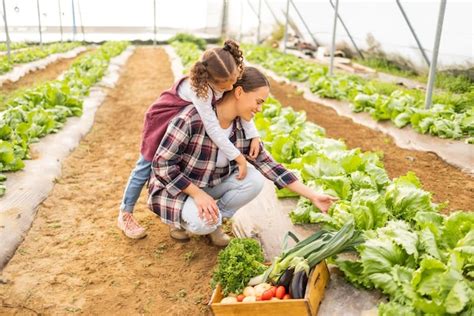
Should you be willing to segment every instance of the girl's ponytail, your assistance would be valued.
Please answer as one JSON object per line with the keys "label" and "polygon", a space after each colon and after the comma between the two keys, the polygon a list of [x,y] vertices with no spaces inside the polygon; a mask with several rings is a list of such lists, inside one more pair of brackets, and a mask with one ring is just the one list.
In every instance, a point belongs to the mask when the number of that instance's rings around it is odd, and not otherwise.
{"label": "girl's ponytail", "polygon": [[199,98],[206,99],[208,95],[209,83],[209,73],[207,67],[207,61],[197,61],[192,67],[190,71],[190,82],[192,87],[196,94]]}
{"label": "girl's ponytail", "polygon": [[238,43],[233,40],[226,40],[224,44],[223,51],[227,51],[231,54],[235,61],[236,65],[239,69],[239,73],[241,74],[243,70],[243,53],[238,44]]}

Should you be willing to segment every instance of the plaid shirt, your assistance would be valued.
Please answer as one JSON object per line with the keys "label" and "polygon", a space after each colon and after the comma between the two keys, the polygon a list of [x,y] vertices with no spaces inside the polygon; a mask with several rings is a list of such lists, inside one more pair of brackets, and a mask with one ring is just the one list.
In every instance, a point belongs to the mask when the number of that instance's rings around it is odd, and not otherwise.
{"label": "plaid shirt", "polygon": [[[163,222],[180,227],[181,211],[188,195],[182,191],[192,183],[201,188],[216,186],[232,174],[237,167],[235,161],[231,161],[227,167],[216,167],[218,148],[205,132],[204,126],[194,106],[187,107],[174,118],[170,123],[152,162],[152,172],[150,180],[148,204],[151,210],[161,217]],[[296,181],[297,177],[280,164],[276,163],[264,149],[261,142],[259,155],[255,161],[249,161],[267,178],[272,181],[280,188],[284,187]],[[246,140],[240,119],[235,119],[230,139],[239,151],[245,154],[249,153],[251,140]]]}

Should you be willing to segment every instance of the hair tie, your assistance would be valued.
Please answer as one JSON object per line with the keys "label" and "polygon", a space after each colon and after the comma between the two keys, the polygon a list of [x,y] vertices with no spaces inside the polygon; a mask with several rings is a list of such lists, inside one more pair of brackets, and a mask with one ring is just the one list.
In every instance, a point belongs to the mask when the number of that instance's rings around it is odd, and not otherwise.
{"label": "hair tie", "polygon": [[208,66],[208,62],[207,61],[203,61],[201,62],[204,67],[207,67]]}
{"label": "hair tie", "polygon": [[228,51],[230,52],[231,50],[231,46],[227,43],[225,43],[223,49],[223,50]]}

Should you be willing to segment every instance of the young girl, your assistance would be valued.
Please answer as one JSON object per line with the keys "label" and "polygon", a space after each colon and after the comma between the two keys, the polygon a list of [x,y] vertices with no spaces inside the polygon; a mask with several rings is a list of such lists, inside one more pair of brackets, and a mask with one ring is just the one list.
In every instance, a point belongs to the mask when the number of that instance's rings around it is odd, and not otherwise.
{"label": "young girl", "polygon": [[[152,161],[156,151],[166,131],[169,121],[187,105],[194,104],[204,124],[206,132],[228,160],[235,160],[238,165],[239,171],[238,179],[243,179],[247,172],[247,163],[245,157],[231,142],[220,126],[213,108],[214,103],[221,98],[224,92],[232,89],[243,70],[243,55],[237,43],[231,40],[227,40],[222,48],[207,49],[200,60],[194,64],[190,71],[190,76],[181,78],[168,90],[162,93],[158,99],[148,109],[145,117],[140,156],[126,186],[123,197],[118,218],[118,227],[130,238],[136,239],[144,237],[146,233],[145,229],[139,225],[132,215],[134,207],[142,189],[150,175]],[[254,122],[242,120],[246,139],[252,139],[250,154],[250,158],[256,158],[259,153],[259,138]],[[170,228],[170,233],[173,238],[180,239],[188,238],[184,231],[176,228]]]}

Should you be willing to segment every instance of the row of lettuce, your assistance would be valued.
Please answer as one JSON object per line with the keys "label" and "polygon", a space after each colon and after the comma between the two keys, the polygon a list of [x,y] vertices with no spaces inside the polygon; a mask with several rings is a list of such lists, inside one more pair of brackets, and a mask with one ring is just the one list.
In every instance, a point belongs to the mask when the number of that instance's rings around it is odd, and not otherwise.
{"label": "row of lettuce", "polygon": [[200,57],[202,52],[197,45],[191,42],[183,41],[176,40],[171,42],[171,45],[180,58],[183,66],[183,73],[188,73],[191,67]]}
{"label": "row of lettuce", "polygon": [[275,49],[266,46],[244,45],[244,51],[246,59],[262,66],[290,80],[308,83],[310,91],[321,97],[349,101],[353,112],[368,112],[376,120],[391,120],[397,127],[402,128],[410,124],[415,131],[424,134],[428,133],[443,138],[459,139],[464,138],[467,143],[474,143],[474,85],[468,93],[460,94],[455,94],[447,92],[436,92],[433,98],[433,106],[429,109],[424,109],[424,91],[404,89],[394,84],[383,83],[376,80],[368,80],[359,76],[337,73],[333,76],[329,76],[327,67],[302,59],[290,54],[285,54]]}
{"label": "row of lettuce", "polygon": [[33,88],[24,90],[6,101],[6,109],[0,113],[0,196],[4,195],[6,188],[2,182],[6,180],[6,175],[1,172],[10,172],[20,170],[24,167],[24,160],[29,159],[29,145],[37,141],[48,134],[57,132],[63,125],[69,117],[82,115],[83,100],[89,93],[90,88],[104,76],[111,58],[120,54],[130,44],[126,42],[107,42],[96,50],[77,59],[65,73],[62,79],[46,82]]}
{"label": "row of lettuce", "polygon": [[40,46],[33,46],[17,51],[12,52],[10,60],[9,60],[7,55],[0,56],[0,74],[6,73],[12,70],[15,64],[19,64],[26,63],[38,60],[46,57],[52,54],[61,53],[69,51],[81,45],[81,42],[71,42],[69,43],[56,43]]}
{"label": "row of lettuce", "polygon": [[[340,229],[345,223],[353,221],[357,229],[363,232],[365,241],[357,248],[357,258],[342,256],[332,259],[354,286],[370,289],[379,289],[389,297],[389,302],[379,305],[379,315],[417,315],[430,314],[435,315],[450,314],[471,315],[474,310],[474,212],[457,211],[448,216],[439,213],[445,205],[433,203],[431,194],[423,189],[418,178],[412,172],[391,181],[378,154],[357,149],[348,149],[342,141],[326,138],[324,129],[311,122],[307,122],[305,113],[282,106],[277,100],[270,98],[264,104],[263,111],[255,116],[255,122],[267,149],[275,159],[293,171],[308,185],[318,192],[330,194],[339,198],[325,215],[305,198],[300,198],[295,209],[289,214],[294,224],[313,223],[323,225],[325,229]],[[189,67],[202,53],[196,45],[191,43],[179,44],[173,43],[177,53]],[[288,190],[277,190],[278,197],[289,197],[293,196]]]}
{"label": "row of lettuce", "polygon": [[[326,229],[338,230],[347,222],[354,221],[356,228],[364,232],[364,243],[357,247],[358,258],[343,256],[335,258],[334,262],[342,270],[349,281],[356,286],[371,289],[375,288],[390,296],[390,302],[379,306],[379,315],[391,315],[454,314],[471,315],[474,310],[474,213],[458,211],[446,216],[438,212],[444,207],[433,202],[430,193],[422,189],[419,179],[411,172],[394,180],[390,180],[377,154],[353,149],[349,150],[342,141],[324,137],[324,130],[315,124],[307,121],[304,112],[297,112],[287,107],[283,108],[276,100],[270,99],[265,103],[263,112],[256,115],[255,122],[267,149],[274,158],[299,175],[304,182],[318,192],[330,194],[339,198],[326,214],[322,213],[307,199],[300,198],[295,209],[289,214],[295,224],[319,223]],[[287,190],[277,191],[279,197],[292,196]]]}
{"label": "row of lettuce", "polygon": [[[11,42],[10,45],[10,50],[13,50],[25,48],[29,46],[28,43],[22,42]],[[1,42],[3,43],[0,43],[0,51],[7,51],[8,49],[7,45],[5,42]]]}

